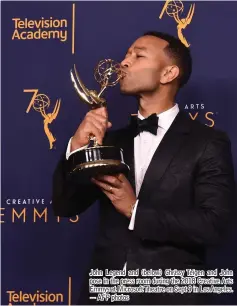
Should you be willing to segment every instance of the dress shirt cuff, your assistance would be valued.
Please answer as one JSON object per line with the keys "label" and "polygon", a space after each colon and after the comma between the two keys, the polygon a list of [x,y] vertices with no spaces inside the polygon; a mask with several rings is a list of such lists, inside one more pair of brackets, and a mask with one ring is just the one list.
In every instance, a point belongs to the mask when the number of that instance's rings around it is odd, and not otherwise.
{"label": "dress shirt cuff", "polygon": [[130,223],[128,229],[130,230],[134,230],[135,218],[137,208],[138,202],[140,200],[137,200],[134,207],[130,221]]}
{"label": "dress shirt cuff", "polygon": [[68,144],[66,152],[66,159],[68,160],[71,155],[75,153],[88,147],[88,145],[86,145],[82,147],[71,152],[71,143],[72,137],[71,137],[68,143]]}
{"label": "dress shirt cuff", "polygon": [[127,263],[126,261],[123,268],[123,270],[125,270],[126,272]]}

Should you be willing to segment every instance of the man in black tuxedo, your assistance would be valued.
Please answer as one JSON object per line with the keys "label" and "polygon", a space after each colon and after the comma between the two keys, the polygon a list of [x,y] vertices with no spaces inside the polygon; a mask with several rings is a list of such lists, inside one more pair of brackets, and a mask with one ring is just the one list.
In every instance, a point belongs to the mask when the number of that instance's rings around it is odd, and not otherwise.
{"label": "man in black tuxedo", "polygon": [[[106,109],[102,108],[88,112],[69,143],[67,153],[58,164],[53,177],[53,194],[52,203],[55,216],[70,217],[82,213],[97,200],[100,200],[100,222],[97,242],[89,269],[110,269],[114,270],[125,269],[129,270],[136,269],[201,269],[205,269],[205,256],[207,247],[219,242],[224,233],[233,211],[235,194],[234,179],[230,141],[225,133],[206,126],[192,119],[178,108],[175,99],[178,90],[186,84],[191,74],[192,62],[190,51],[177,39],[167,34],[156,32],[148,32],[134,42],[121,63],[126,76],[120,81],[121,93],[138,96],[139,102],[138,118],[134,116],[127,127],[114,131],[108,131],[112,124],[108,120]],[[99,143],[123,148],[125,161],[130,167],[129,175],[103,176],[92,179],[91,185],[79,185],[67,180],[68,157],[88,145],[88,137],[91,133],[95,135]],[[131,294],[130,304],[191,304],[206,303],[202,295],[194,294]],[[89,299],[89,287],[87,279],[81,293],[80,304],[96,303]]]}

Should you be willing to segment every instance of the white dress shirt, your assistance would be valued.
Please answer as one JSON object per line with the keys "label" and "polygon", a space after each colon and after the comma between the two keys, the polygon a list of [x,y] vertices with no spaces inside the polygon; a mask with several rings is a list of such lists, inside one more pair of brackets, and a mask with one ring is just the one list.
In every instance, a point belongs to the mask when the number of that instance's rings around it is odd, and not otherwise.
{"label": "white dress shirt", "polygon": [[[151,133],[146,131],[144,131],[137,135],[134,140],[134,154],[135,170],[136,196],[138,196],[145,174],[149,165],[154,154],[165,134],[168,130],[179,111],[178,104],[175,104],[172,108],[157,115],[159,118],[158,123],[157,136]],[[136,203],[134,207],[129,226],[129,230],[133,230],[134,228],[135,219],[136,211],[139,200],[137,199]],[[138,111],[138,116],[141,120],[145,119]]]}
{"label": "white dress shirt", "polygon": [[[158,124],[157,135],[153,135],[151,132],[144,131],[137,135],[134,139],[134,151],[135,173],[136,196],[138,196],[145,174],[149,165],[154,154],[165,134],[168,130],[179,111],[178,103],[173,106],[173,107],[157,115],[159,117]],[[129,230],[133,230],[134,228],[136,211],[139,200],[138,198],[134,207],[129,226]],[[71,142],[70,138],[68,145],[66,153],[66,159],[68,159],[70,155],[87,147],[85,146],[74,151],[70,152]],[[141,120],[145,119],[138,111],[138,116]]]}

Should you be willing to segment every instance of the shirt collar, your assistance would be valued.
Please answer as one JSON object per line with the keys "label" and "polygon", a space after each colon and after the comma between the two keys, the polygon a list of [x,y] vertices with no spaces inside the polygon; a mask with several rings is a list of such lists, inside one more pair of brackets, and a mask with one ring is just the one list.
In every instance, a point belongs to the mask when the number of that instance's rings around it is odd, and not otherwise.
{"label": "shirt collar", "polygon": [[[167,131],[171,125],[177,114],[178,114],[179,110],[178,104],[176,103],[173,107],[157,115],[159,118],[158,124],[159,126],[160,127]],[[146,118],[142,116],[138,110],[138,118],[142,120]]]}

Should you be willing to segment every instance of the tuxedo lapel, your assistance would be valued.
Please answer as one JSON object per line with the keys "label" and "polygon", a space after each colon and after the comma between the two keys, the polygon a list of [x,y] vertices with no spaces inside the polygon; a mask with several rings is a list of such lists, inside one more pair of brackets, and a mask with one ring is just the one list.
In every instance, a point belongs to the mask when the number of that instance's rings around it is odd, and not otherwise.
{"label": "tuxedo lapel", "polygon": [[134,132],[132,128],[130,127],[128,127],[123,134],[121,141],[121,147],[123,150],[124,158],[124,162],[128,165],[130,169],[127,175],[127,177],[130,183],[134,190],[135,191],[136,191],[135,182],[135,173],[134,154]]}
{"label": "tuxedo lapel", "polygon": [[103,143],[105,145],[114,146],[123,150],[123,158],[125,163],[129,166],[129,170],[126,176],[135,191],[135,175],[134,154],[134,138],[136,131],[134,126],[130,123],[129,125],[122,129],[108,132],[105,136]]}
{"label": "tuxedo lapel", "polygon": [[140,198],[149,194],[149,190],[152,190],[154,185],[161,179],[167,168],[170,163],[182,144],[188,134],[189,134],[190,130],[189,120],[187,116],[184,112],[180,111],[173,122],[169,129],[166,133],[154,154],[146,172],[138,197]]}

